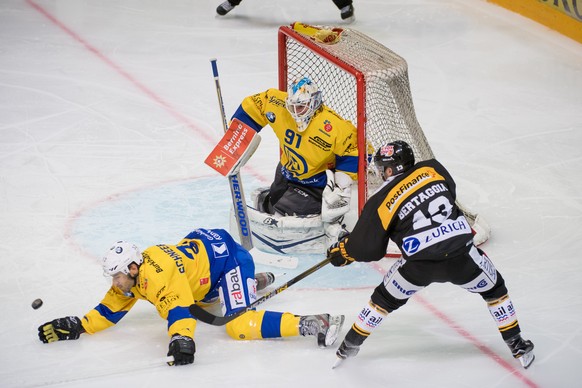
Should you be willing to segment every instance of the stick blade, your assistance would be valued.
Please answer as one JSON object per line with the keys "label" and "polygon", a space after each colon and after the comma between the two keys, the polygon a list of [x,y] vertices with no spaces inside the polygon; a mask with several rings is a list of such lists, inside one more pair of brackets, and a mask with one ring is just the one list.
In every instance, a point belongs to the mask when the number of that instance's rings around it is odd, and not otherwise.
{"label": "stick blade", "polygon": [[192,316],[196,319],[200,321],[211,325],[220,326],[225,324],[230,321],[227,317],[223,317],[217,316],[205,310],[201,307],[195,304],[189,306],[189,311]]}

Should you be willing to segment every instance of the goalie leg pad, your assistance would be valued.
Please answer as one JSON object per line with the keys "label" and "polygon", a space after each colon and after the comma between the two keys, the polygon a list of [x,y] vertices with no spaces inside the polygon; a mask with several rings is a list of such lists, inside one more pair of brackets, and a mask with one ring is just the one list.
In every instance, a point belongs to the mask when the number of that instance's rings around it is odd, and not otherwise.
{"label": "goalie leg pad", "polygon": [[325,245],[325,236],[320,216],[316,215],[301,217],[271,215],[266,213],[263,213],[249,207],[248,212],[253,238],[253,245],[259,250],[265,252],[283,254],[318,253],[324,253],[327,247]]}

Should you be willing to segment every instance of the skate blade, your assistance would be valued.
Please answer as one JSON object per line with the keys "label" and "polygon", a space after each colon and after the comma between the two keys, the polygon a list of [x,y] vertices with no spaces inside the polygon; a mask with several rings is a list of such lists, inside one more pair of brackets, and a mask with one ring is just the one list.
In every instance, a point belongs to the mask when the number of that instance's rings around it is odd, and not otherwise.
{"label": "skate blade", "polygon": [[534,353],[530,351],[531,352],[526,353],[519,358],[519,360],[523,367],[526,369],[532,364],[535,359],[535,357]]}
{"label": "skate blade", "polygon": [[334,319],[330,321],[330,326],[328,330],[328,334],[326,336],[323,347],[327,347],[333,345],[337,339],[343,325],[345,319],[344,315],[334,317]]}
{"label": "skate blade", "polygon": [[332,369],[334,369],[341,365],[343,362],[345,360],[339,357],[337,357],[337,358],[333,365],[332,364]]}

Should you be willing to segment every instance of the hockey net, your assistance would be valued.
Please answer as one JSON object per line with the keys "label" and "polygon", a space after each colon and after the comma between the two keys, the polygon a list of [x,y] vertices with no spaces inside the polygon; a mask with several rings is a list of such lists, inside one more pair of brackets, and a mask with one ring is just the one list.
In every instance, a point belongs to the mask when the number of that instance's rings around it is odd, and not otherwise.
{"label": "hockey net", "polygon": [[[358,167],[358,210],[360,211],[366,201],[382,183],[381,178],[377,176],[372,157],[377,149],[386,143],[396,140],[403,140],[412,146],[417,161],[432,159],[434,155],[415,114],[409,83],[407,63],[404,59],[383,45],[362,33],[352,29],[343,29],[325,26],[310,26],[295,22],[292,26],[280,26],[278,37],[279,55],[279,88],[287,91],[287,85],[298,77],[308,76],[315,81],[323,93],[324,103],[357,127],[358,133],[359,162]],[[480,244],[489,239],[490,229],[486,222],[477,214],[458,203],[475,232],[475,243]],[[323,30],[335,30],[335,40],[331,43],[324,43],[319,39],[314,39],[314,31]]]}

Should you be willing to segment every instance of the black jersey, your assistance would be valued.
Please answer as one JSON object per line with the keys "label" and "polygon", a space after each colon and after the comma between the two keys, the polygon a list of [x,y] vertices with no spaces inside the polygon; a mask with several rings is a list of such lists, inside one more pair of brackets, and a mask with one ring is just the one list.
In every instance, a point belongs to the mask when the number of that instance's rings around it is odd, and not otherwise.
{"label": "black jersey", "polygon": [[467,246],[472,239],[472,231],[468,222],[456,204],[455,182],[445,168],[438,161],[431,159],[416,164],[408,171],[385,182],[384,186],[367,201],[358,220],[345,245],[346,253],[356,260],[366,262],[379,260],[385,256],[389,239],[393,240],[401,251],[404,258],[408,260],[439,260],[447,257],[450,253],[457,252]]}

